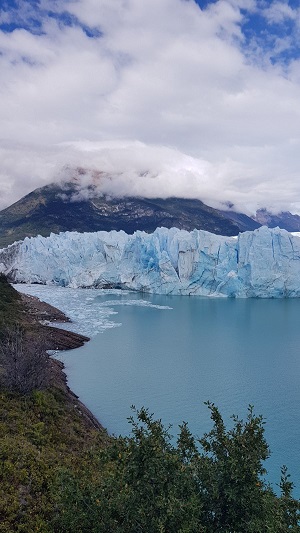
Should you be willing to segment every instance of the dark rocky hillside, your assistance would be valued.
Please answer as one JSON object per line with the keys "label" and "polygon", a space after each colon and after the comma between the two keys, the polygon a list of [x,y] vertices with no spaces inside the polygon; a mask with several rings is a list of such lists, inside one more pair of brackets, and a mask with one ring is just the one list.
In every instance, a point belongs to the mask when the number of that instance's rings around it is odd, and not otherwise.
{"label": "dark rocky hillside", "polygon": [[277,214],[273,214],[269,212],[265,209],[261,209],[256,212],[255,220],[262,225],[266,225],[271,228],[275,227],[279,227],[291,232],[300,232],[300,215],[294,215],[289,212],[281,212]]}
{"label": "dark rocky hillside", "polygon": [[237,235],[240,231],[253,230],[261,225],[245,215],[235,213],[231,211],[220,211],[206,205],[199,200],[175,198],[161,199],[132,198],[93,197],[92,190],[88,191],[88,199],[76,199],[76,184],[69,183],[62,186],[53,184],[37,189],[7,208],[0,212],[0,247],[4,247],[18,240],[37,235],[48,236],[52,232],[68,231],[89,232],[98,231],[123,230],[128,233],[132,233],[137,230],[152,232],[158,227],[163,226],[168,228],[173,227],[190,231],[196,228],[227,236]]}

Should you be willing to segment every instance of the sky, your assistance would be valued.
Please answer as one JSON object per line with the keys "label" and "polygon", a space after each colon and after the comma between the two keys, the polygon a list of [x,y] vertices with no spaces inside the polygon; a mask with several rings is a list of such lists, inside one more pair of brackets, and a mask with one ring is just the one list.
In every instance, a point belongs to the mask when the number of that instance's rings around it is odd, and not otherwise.
{"label": "sky", "polygon": [[233,204],[235,209],[250,214],[264,206],[274,212],[288,210],[300,214],[300,0],[84,0],[0,0],[0,210],[37,187],[75,175],[79,167],[86,170],[79,173],[84,194],[87,184],[96,179],[99,194],[198,198],[215,207]]}

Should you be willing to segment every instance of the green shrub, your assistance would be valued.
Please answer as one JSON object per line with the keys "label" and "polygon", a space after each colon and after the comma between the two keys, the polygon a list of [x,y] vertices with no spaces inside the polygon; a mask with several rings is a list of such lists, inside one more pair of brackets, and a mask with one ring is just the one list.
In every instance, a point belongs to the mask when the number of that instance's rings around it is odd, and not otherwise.
{"label": "green shrub", "polygon": [[61,511],[55,523],[55,531],[82,533],[100,533],[110,531],[118,533],[202,533],[256,533],[267,532],[278,533],[299,531],[299,502],[291,497],[292,486],[284,469],[281,483],[282,495],[278,498],[263,478],[265,471],[263,463],[270,454],[264,435],[264,422],[261,416],[255,416],[250,406],[246,421],[233,417],[234,427],[227,431],[219,411],[213,404],[208,404],[214,428],[200,440],[195,440],[185,423],[181,427],[177,443],[173,444],[169,431],[164,428],[160,420],[154,420],[147,410],[141,408],[131,420],[132,433],[131,437],[115,439],[111,445],[99,454],[99,465],[100,477],[70,476],[65,472],[61,475],[60,490]]}

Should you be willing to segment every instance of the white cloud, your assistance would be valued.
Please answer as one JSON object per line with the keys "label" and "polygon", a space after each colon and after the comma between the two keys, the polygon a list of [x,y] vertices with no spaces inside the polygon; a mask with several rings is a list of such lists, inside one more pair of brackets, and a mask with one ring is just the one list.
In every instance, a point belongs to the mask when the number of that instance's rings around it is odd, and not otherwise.
{"label": "white cloud", "polygon": [[276,1],[271,3],[271,5],[266,8],[263,13],[268,22],[273,23],[280,23],[284,22],[288,20],[296,20],[297,16],[297,10],[293,9],[286,2]]}
{"label": "white cloud", "polygon": [[[1,156],[0,183],[2,208],[25,193],[62,175],[61,168],[81,166],[115,174],[114,180],[105,182],[106,191],[128,194],[196,196],[214,205],[223,200],[231,200],[241,209],[254,209],[258,206],[269,205],[287,208],[294,204],[300,193],[298,162],[300,135],[300,64],[295,60],[284,66],[261,60],[264,51],[255,46],[247,49],[242,29],[245,13],[258,9],[255,0],[218,0],[203,10],[192,0],[58,0],[51,2],[44,0],[41,4],[43,9],[50,8],[58,14],[67,11],[82,24],[99,31],[91,39],[80,25],[66,26],[53,17],[44,17],[44,11],[35,14],[42,21],[42,31],[34,34],[22,29],[9,33],[0,32],[0,119]],[[286,3],[276,2],[264,14],[270,21],[291,15]],[[277,41],[278,51],[286,49],[290,44],[287,37]],[[22,2],[19,8],[20,19],[28,16]]]}

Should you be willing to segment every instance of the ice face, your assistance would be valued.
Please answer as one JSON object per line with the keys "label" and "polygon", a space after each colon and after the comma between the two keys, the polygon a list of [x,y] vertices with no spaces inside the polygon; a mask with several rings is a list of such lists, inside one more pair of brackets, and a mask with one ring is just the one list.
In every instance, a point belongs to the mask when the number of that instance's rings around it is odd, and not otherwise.
{"label": "ice face", "polygon": [[122,231],[87,233],[67,232],[45,238],[39,236],[16,243],[0,251],[0,271],[9,274],[16,282],[51,284],[73,287],[120,288],[158,294],[172,294],[241,297],[300,297],[300,238],[278,228],[272,229],[262,227],[254,231],[242,233],[237,238],[219,236],[200,230],[189,232],[176,229],[159,228],[152,234],[137,231],[132,235],[128,235]]}

